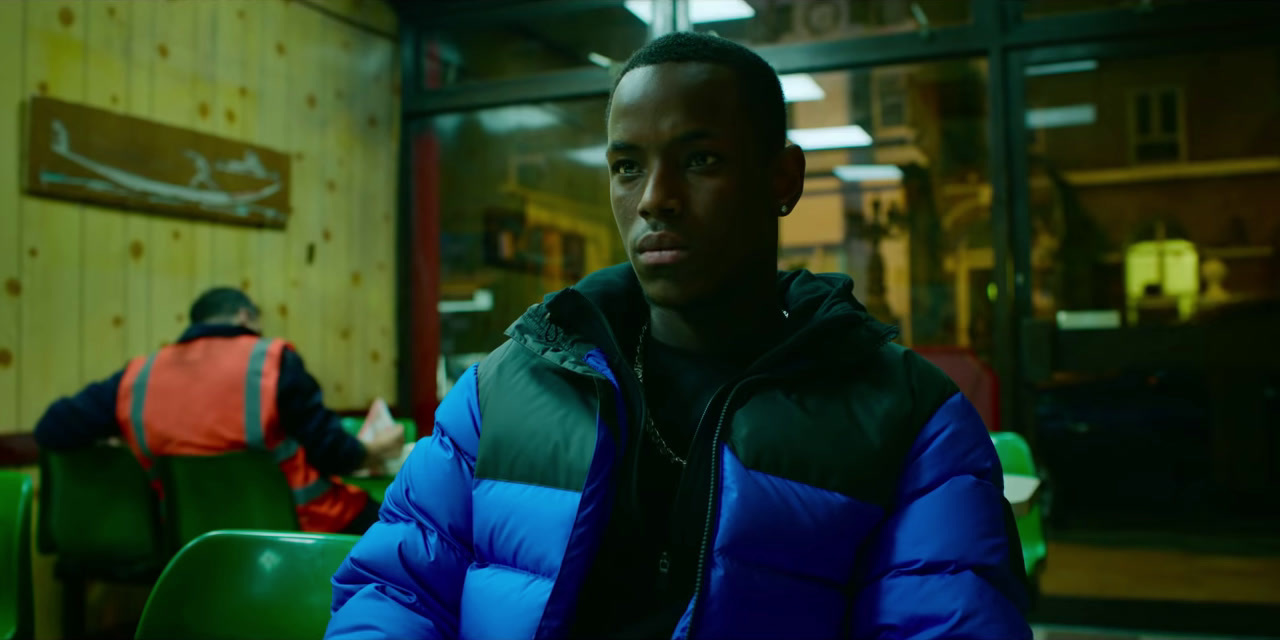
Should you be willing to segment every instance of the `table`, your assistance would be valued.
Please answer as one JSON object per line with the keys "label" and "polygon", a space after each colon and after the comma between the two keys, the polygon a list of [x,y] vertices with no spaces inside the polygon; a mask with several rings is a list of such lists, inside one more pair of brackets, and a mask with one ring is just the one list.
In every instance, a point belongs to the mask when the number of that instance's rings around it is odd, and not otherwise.
{"label": "table", "polygon": [[1029,514],[1042,484],[1038,477],[1029,475],[1005,473],[1003,477],[1004,483],[1004,495],[1012,507],[1015,516],[1019,517]]}
{"label": "table", "polygon": [[405,444],[400,459],[387,462],[386,473],[373,474],[367,471],[359,471],[354,474],[341,477],[344,483],[363,489],[369,493],[372,498],[380,502],[384,500],[386,490],[394,479],[396,474],[416,443],[410,442]]}

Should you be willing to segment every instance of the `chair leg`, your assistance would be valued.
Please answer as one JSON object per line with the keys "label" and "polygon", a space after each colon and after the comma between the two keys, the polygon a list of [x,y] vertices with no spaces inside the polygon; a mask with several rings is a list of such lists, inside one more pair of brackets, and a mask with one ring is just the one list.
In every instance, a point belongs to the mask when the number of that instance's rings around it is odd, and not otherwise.
{"label": "chair leg", "polygon": [[87,581],[81,576],[65,576],[62,580],[63,585],[62,602],[63,607],[62,616],[62,633],[61,637],[69,639],[86,638]]}

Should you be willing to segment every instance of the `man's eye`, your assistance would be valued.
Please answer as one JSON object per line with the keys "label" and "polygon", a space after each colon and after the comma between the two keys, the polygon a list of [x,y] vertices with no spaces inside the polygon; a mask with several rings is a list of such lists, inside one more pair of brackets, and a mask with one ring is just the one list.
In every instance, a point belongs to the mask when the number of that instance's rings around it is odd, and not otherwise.
{"label": "man's eye", "polygon": [[698,152],[691,155],[689,161],[689,165],[692,167],[700,167],[713,165],[719,162],[719,157],[715,154],[707,152]]}
{"label": "man's eye", "polygon": [[613,173],[620,175],[634,175],[639,173],[639,164],[630,160],[621,160],[613,163],[612,168]]}

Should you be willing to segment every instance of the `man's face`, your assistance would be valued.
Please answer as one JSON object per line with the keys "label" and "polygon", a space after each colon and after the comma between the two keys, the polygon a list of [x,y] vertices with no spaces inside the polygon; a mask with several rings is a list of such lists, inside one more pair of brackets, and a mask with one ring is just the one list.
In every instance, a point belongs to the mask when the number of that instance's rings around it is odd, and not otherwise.
{"label": "man's face", "polygon": [[659,306],[680,307],[729,288],[745,267],[759,270],[760,263],[775,264],[779,207],[776,181],[771,178],[777,164],[761,142],[758,121],[754,120],[733,72],[724,66],[701,63],[676,63],[637,68],[624,75],[614,93],[608,120],[610,187],[613,213],[630,260],[648,297]]}

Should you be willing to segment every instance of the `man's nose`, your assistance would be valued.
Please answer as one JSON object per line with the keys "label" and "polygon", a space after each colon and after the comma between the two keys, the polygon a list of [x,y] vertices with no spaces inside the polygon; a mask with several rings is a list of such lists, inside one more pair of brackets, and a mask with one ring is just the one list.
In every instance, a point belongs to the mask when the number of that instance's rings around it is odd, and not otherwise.
{"label": "man's nose", "polygon": [[641,200],[639,213],[642,218],[656,217],[662,219],[676,217],[683,213],[684,203],[684,192],[681,175],[677,172],[660,165],[653,169],[648,176],[643,196]]}

